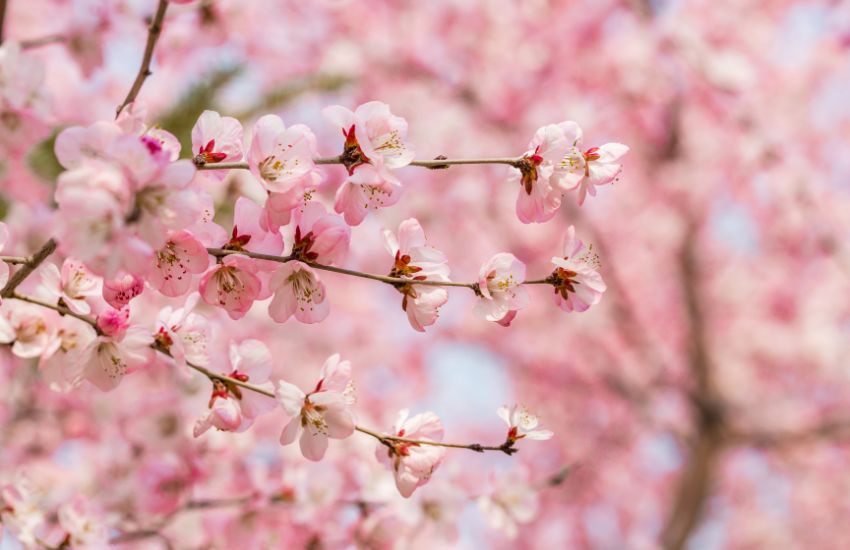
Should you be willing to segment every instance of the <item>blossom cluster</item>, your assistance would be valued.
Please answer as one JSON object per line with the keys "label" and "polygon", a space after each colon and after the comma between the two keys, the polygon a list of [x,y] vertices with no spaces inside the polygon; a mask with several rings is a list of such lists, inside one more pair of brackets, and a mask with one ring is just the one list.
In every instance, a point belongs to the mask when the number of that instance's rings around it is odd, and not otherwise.
{"label": "blossom cluster", "polygon": [[[525,263],[512,253],[500,252],[482,264],[476,279],[465,284],[451,279],[448,256],[428,241],[420,221],[412,217],[381,233],[388,253],[386,276],[346,268],[353,230],[373,211],[396,205],[403,193],[399,170],[415,163],[406,120],[392,113],[386,103],[371,101],[351,110],[341,106],[326,107],[323,115],[340,134],[341,154],[319,157],[317,136],[304,124],[287,125],[276,114],[259,117],[247,134],[238,119],[205,110],[192,127],[189,159],[176,136],[149,122],[146,107],[137,101],[121,107],[116,120],[67,127],[56,135],[53,153],[64,170],[57,176],[50,223],[60,258],[10,257],[0,262],[0,340],[15,358],[33,361],[50,390],[66,393],[89,384],[105,392],[116,390],[127,375],[144,370],[152,377],[162,365],[175,380],[187,382],[193,370],[204,374],[212,387],[204,407],[195,411],[194,438],[209,437],[208,432],[245,432],[276,408],[284,416],[280,445],[297,442],[303,457],[316,463],[324,458],[332,442],[361,432],[376,439],[375,459],[392,472],[398,493],[406,499],[431,480],[450,447],[514,454],[521,439],[549,440],[553,432],[537,429],[537,418],[523,407],[501,408],[497,414],[508,424],[503,444],[492,446],[445,443],[442,420],[431,410],[413,415],[404,407],[388,432],[375,431],[358,424],[350,363],[333,354],[325,361],[316,384],[307,389],[275,376],[279,369],[267,345],[258,338],[228,339],[224,353],[213,317],[221,312],[235,322],[245,317],[257,302],[263,302],[274,322],[319,323],[329,316],[330,302],[321,271],[332,271],[389,284],[401,295],[401,305],[411,327],[421,333],[436,322],[453,286],[474,291],[476,316],[507,327],[530,301],[529,284],[551,287],[555,304],[565,312],[584,311],[599,302],[605,289],[596,255],[568,229],[562,251],[552,259],[553,269],[544,279],[527,280]],[[581,131],[573,121],[540,128],[525,154],[500,163],[511,166],[507,180],[520,182],[516,214],[524,224],[551,220],[566,193],[577,190],[579,204],[600,185],[615,181],[626,146],[611,144],[581,152]],[[26,480],[0,480],[0,521],[25,545],[41,544],[44,536],[59,546],[100,547],[109,542],[109,530],[101,510],[78,496],[49,511]],[[526,479],[506,486],[497,478],[493,492],[476,498],[482,513],[496,527],[514,536],[517,524],[531,520],[536,498]],[[21,116],[29,115],[38,105],[36,73],[27,68],[30,61],[14,44],[0,47],[7,74],[27,73],[28,78],[3,91],[7,107]],[[241,169],[263,189],[262,201],[240,195],[233,199],[232,218],[216,202],[214,191],[231,170]],[[330,206],[321,202],[319,190],[326,178],[322,165],[342,165],[346,174]],[[0,250],[28,248],[0,221]],[[17,291],[23,280],[9,282],[15,263],[37,274]],[[363,524],[361,537],[379,526]],[[164,476],[161,465],[150,477]],[[151,313],[150,305],[168,303]]]}
{"label": "blossom cluster", "polygon": [[[308,324],[323,321],[330,312],[328,292],[316,269],[345,263],[351,240],[351,226],[361,223],[369,211],[396,203],[402,186],[394,171],[410,163],[414,156],[406,141],[407,123],[381,102],[369,102],[352,111],[339,106],[326,108],[325,114],[344,136],[343,152],[332,161],[344,165],[348,176],[338,190],[332,213],[314,196],[321,180],[316,136],[306,125],[287,125],[276,115],[264,115],[253,126],[247,146],[243,148],[244,133],[238,120],[205,110],[192,130],[193,161],[181,159],[179,141],[167,131],[145,125],[145,109],[132,105],[114,122],[99,122],[87,127],[71,127],[61,132],[56,141],[56,156],[67,170],[60,175],[55,195],[61,251],[103,279],[104,298],[119,310],[147,286],[171,298],[197,291],[207,304],[223,308],[233,320],[243,317],[255,302],[269,299],[268,314],[280,324],[292,318]],[[621,168],[615,162],[626,149],[613,143],[576,157],[581,132],[573,122],[541,128],[532,142],[533,150],[521,158],[512,170],[523,179],[517,208],[523,221],[544,221],[555,212],[550,207],[527,217],[526,201],[557,206],[564,191],[578,188],[580,200],[597,185],[612,181]],[[446,256],[426,242],[424,231],[415,218],[402,222],[396,234],[384,229],[384,239],[393,258],[389,273],[412,327],[420,332],[435,322],[449,295],[441,283],[452,283]],[[527,302],[524,264],[510,253],[500,253],[485,263],[473,288],[482,297],[475,310],[482,318],[507,325]],[[223,227],[215,222],[213,200],[195,166],[218,172],[216,164],[241,161],[244,149],[250,170],[267,192],[263,205],[243,196],[236,199],[232,227]],[[582,311],[597,302],[605,288],[593,264],[580,254],[581,244],[569,241],[552,280],[562,309]],[[292,238],[284,242],[282,227]]]}

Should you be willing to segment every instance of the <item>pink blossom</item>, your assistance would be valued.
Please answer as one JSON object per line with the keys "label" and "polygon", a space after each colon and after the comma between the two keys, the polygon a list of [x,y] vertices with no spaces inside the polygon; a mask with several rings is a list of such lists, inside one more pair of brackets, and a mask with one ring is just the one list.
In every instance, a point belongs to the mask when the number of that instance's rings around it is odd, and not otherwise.
{"label": "pink blossom", "polygon": [[4,301],[0,309],[0,343],[12,344],[11,350],[14,355],[23,358],[33,358],[41,356],[49,347],[53,338],[53,321],[55,317],[49,310],[33,305],[13,300]]}
{"label": "pink blossom", "polygon": [[60,300],[73,312],[84,315],[90,312],[91,308],[86,299],[101,294],[101,281],[95,276],[80,262],[69,258],[63,262],[61,273],[55,264],[49,263],[44,265],[40,272],[42,283],[42,288],[56,301]]}
{"label": "pink blossom", "polygon": [[36,547],[38,531],[45,522],[45,515],[39,505],[41,496],[29,479],[19,474],[13,483],[0,484],[0,523],[23,544],[29,547]]}
{"label": "pink blossom", "polygon": [[235,431],[239,428],[243,421],[240,408],[235,397],[231,395],[224,389],[223,384],[219,383],[213,385],[217,388],[214,392],[209,405],[209,410],[195,424],[193,428],[193,433],[194,437],[198,437],[213,427],[221,431]]}
{"label": "pink blossom", "polygon": [[153,342],[153,338],[144,328],[137,326],[132,326],[123,331],[123,336],[114,338],[107,335],[100,336],[89,345],[82,355],[82,374],[84,378],[103,391],[110,391],[117,387],[125,375],[147,365],[150,361],[152,351],[149,346]]}
{"label": "pink blossom", "polygon": [[318,323],[325,319],[329,312],[329,303],[326,297],[325,287],[313,269],[299,261],[290,261],[280,267],[273,273],[269,285],[274,295],[268,309],[270,317],[278,323],[285,323],[292,315],[299,321],[305,323]]}
{"label": "pink blossom", "polygon": [[[279,231],[264,228],[261,222],[263,208],[246,197],[240,197],[236,200],[234,216],[234,224],[230,240],[223,248],[235,250],[246,250],[252,252],[273,255],[280,255],[284,248],[283,239]],[[275,262],[260,261],[257,265],[264,270],[270,270],[276,268]]]}
{"label": "pink blossom", "polygon": [[[403,497],[408,498],[419,487],[425,485],[444,458],[445,448],[438,446],[398,441],[387,447],[380,443],[376,450],[376,456],[381,463],[393,470],[397,489]],[[399,413],[391,435],[408,439],[439,442],[443,439],[444,431],[440,419],[432,412],[424,412],[408,419],[409,409],[403,409]]]}
{"label": "pink blossom", "polygon": [[113,279],[107,279],[103,280],[102,295],[105,301],[111,306],[116,309],[120,309],[126,306],[132,299],[141,294],[144,289],[144,281],[135,275],[126,273]]}
{"label": "pink blossom", "polygon": [[400,199],[401,185],[390,170],[408,165],[416,155],[405,141],[407,134],[407,123],[403,118],[393,115],[385,103],[373,101],[361,105],[353,112],[341,106],[326,107],[323,112],[326,118],[340,129],[345,139],[343,152],[341,158],[350,176],[337,191],[334,210],[343,214],[348,225],[359,225],[369,211],[395,204]]}
{"label": "pink blossom", "polygon": [[234,254],[223,257],[222,261],[207,271],[202,278],[199,285],[199,290],[202,298],[207,304],[223,307],[232,319],[240,319],[245,315],[262,290],[262,284],[257,275],[257,267],[254,261],[244,256]]}
{"label": "pink blossom", "polygon": [[200,274],[207,270],[209,263],[209,255],[204,245],[189,231],[183,230],[170,233],[163,247],[156,251],[156,261],[148,280],[150,284],[164,295],[174,297],[186,294],[192,286],[193,276]]}
{"label": "pink blossom", "polygon": [[521,185],[516,204],[517,217],[524,223],[541,223],[551,219],[560,206],[562,196],[565,191],[574,187],[582,176],[565,168],[564,160],[575,143],[580,139],[581,130],[575,122],[567,121],[558,124],[552,124],[539,128],[530,142],[529,147],[523,158],[523,164],[512,172],[511,180]]}
{"label": "pink blossom", "polygon": [[537,428],[539,422],[538,417],[532,414],[523,406],[518,404],[511,407],[503,406],[498,409],[497,414],[509,427],[506,440],[512,443],[524,438],[536,440],[549,440],[554,434],[549,430],[541,430]]}
{"label": "pink blossom", "polygon": [[27,111],[43,111],[46,101],[43,84],[45,73],[44,64],[34,56],[30,55],[23,51],[18,43],[13,41],[5,41],[0,48],[0,108],[9,119],[14,113],[21,114]]}
{"label": "pink blossom", "polygon": [[269,192],[266,202],[263,207],[262,213],[259,221],[260,227],[269,232],[277,232],[283,226],[289,224],[292,218],[292,212],[299,206],[305,203],[307,197],[312,195],[312,190],[305,191],[302,187],[294,187],[290,190],[283,193],[279,193]]}
{"label": "pink blossom", "polygon": [[[216,379],[209,403],[209,411],[195,423],[193,433],[196,438],[212,427],[225,431],[243,431],[249,428],[257,417],[273,408],[275,403],[264,395],[251,391],[241,391],[238,386]],[[269,379],[272,367],[271,355],[266,345],[257,340],[246,340],[238,344],[231,342],[229,349],[229,367],[217,370],[233,379],[260,386],[271,392],[275,389]]]}
{"label": "pink blossom", "polygon": [[130,312],[128,307],[120,310],[108,309],[100,313],[97,317],[96,323],[99,330],[107,336],[121,340],[130,326],[129,319]]}
{"label": "pink blossom", "polygon": [[[231,341],[229,349],[230,371],[226,374],[232,378],[259,386],[271,392],[274,388],[272,383],[268,381],[272,370],[272,356],[265,344],[258,340],[249,339],[237,344]],[[245,391],[238,395],[240,407],[243,419],[252,420],[256,418],[261,414],[273,409],[274,405],[273,401],[267,397],[256,392]],[[244,420],[241,429],[246,429],[251,423],[245,424]]]}
{"label": "pink blossom", "polygon": [[174,309],[170,306],[162,309],[157,316],[157,331],[154,339],[160,347],[169,351],[174,360],[176,365],[183,367],[187,362],[199,366],[207,366],[210,361],[208,347],[210,340],[210,328],[207,319],[193,311],[200,297],[199,293],[193,293],[187,299],[183,307]]}
{"label": "pink blossom", "polygon": [[58,514],[59,524],[65,530],[70,547],[82,549],[95,550],[108,546],[109,532],[104,518],[88,503],[82,497],[77,497],[59,507]]}
{"label": "pink blossom", "polygon": [[128,213],[127,219],[132,220],[134,228],[140,237],[156,249],[165,242],[168,232],[188,228],[202,217],[202,192],[191,184],[195,174],[195,169],[192,163],[186,159],[165,165],[140,186],[135,196],[133,210]]}
{"label": "pink blossom", "polygon": [[347,255],[351,237],[351,228],[338,216],[328,213],[323,205],[317,202],[310,202],[302,209],[298,211],[293,239],[292,254],[302,259],[329,265],[341,263]]}
{"label": "pink blossom", "polygon": [[[416,219],[410,218],[400,224],[397,238],[388,229],[383,231],[387,248],[394,257],[394,264],[389,276],[416,281],[432,281],[449,282],[449,269],[447,261],[443,253],[427,245],[423,229]],[[406,284],[395,288],[403,295],[402,308],[407,314],[411,326],[417,331],[424,332],[424,328],[435,323],[439,314],[439,308],[448,301],[448,293],[443,287],[427,285]]]}
{"label": "pink blossom", "polygon": [[354,433],[355,423],[353,414],[349,408],[354,401],[351,379],[351,367],[349,361],[340,361],[340,356],[336,354],[328,358],[323,365],[319,380],[312,392],[305,394],[299,387],[284,381],[279,381],[276,393],[277,398],[290,420],[281,434],[280,441],[281,445],[288,445],[299,439],[300,448],[305,458],[315,461],[321,460],[327,450],[329,438],[343,439]]}
{"label": "pink blossom", "polygon": [[153,254],[151,247],[125,226],[125,218],[130,203],[129,185],[117,169],[108,165],[88,164],[82,167],[65,172],[59,176],[55,198],[58,204],[57,230],[62,236],[59,247],[65,254],[80,260],[96,274],[111,277],[122,271],[143,277],[150,268],[150,260]]}
{"label": "pink blossom", "polygon": [[98,121],[86,127],[78,126],[73,126],[63,129],[56,137],[54,148],[56,156],[61,165],[70,170],[83,166],[92,160],[112,160],[111,151],[115,143],[123,134],[121,127],[110,121]]}
{"label": "pink blossom", "polygon": [[515,538],[518,533],[518,524],[527,523],[533,520],[537,513],[539,504],[537,491],[531,485],[528,480],[528,473],[523,469],[514,469],[504,474],[491,476],[495,488],[488,494],[483,495],[477,499],[478,508],[487,523],[493,528],[503,533],[510,538]]}
{"label": "pink blossom", "polygon": [[365,164],[358,167],[354,173],[343,183],[337,191],[334,206],[336,212],[343,214],[346,223],[353,226],[358,225],[363,221],[370,210],[375,210],[396,204],[401,196],[401,183],[391,174],[381,171],[369,164]]}
{"label": "pink blossom", "polygon": [[200,116],[193,127],[191,135],[192,139],[192,149],[195,154],[195,162],[202,164],[237,161],[242,158],[243,129],[239,121],[232,117],[222,117],[217,111],[205,110]]}
{"label": "pink blossom", "polygon": [[552,257],[552,263],[557,267],[551,276],[555,292],[554,297],[556,305],[565,311],[570,312],[574,311],[583,312],[600,301],[602,294],[607,288],[601,276],[598,272],[599,264],[598,256],[592,251],[592,246],[582,253],[584,246],[582,242],[576,238],[574,226],[570,226],[566,232],[564,247],[564,257]]}
{"label": "pink blossom", "polygon": [[253,128],[248,160],[252,173],[260,179],[269,192],[286,193],[295,187],[316,185],[314,173],[315,166],[313,159],[316,155],[316,138],[312,131],[304,125],[294,125],[288,128],[277,115],[265,115],[256,122]]}
{"label": "pink blossom", "polygon": [[388,105],[378,101],[372,101],[359,105],[354,112],[339,105],[326,107],[323,112],[324,116],[342,131],[345,141],[343,158],[350,176],[361,166],[371,164],[380,170],[384,168],[395,169],[408,165],[416,155],[406,142],[408,127],[405,119],[392,114]]}
{"label": "pink blossom", "polygon": [[608,143],[598,147],[593,147],[582,152],[582,136],[580,131],[575,141],[565,156],[557,166],[555,171],[562,174],[562,182],[561,189],[567,191],[578,188],[578,204],[582,205],[587,194],[595,196],[596,192],[595,187],[615,182],[622,170],[622,166],[618,162],[629,150],[628,146],[618,143]]}
{"label": "pink blossom", "polygon": [[[495,255],[483,265],[479,273],[478,285],[482,295],[475,307],[476,314],[489,321],[499,322],[500,324],[509,325],[516,311],[528,304],[528,294],[523,285],[526,273],[526,266],[513,255],[508,253],[500,253]],[[506,319],[512,311],[511,319]]]}
{"label": "pink blossom", "polygon": [[97,337],[97,333],[93,327],[85,322],[70,316],[64,316],[58,321],[51,343],[41,355],[39,363],[39,369],[44,379],[54,391],[66,392],[76,387],[82,382],[85,354],[92,343]]}

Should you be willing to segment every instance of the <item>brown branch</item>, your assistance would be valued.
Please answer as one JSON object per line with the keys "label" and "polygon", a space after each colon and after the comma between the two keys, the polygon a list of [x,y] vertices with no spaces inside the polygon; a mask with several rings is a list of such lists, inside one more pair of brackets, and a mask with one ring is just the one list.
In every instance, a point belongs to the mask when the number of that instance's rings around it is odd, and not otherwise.
{"label": "brown branch", "polygon": [[23,263],[22,267],[12,275],[7,283],[0,292],[0,297],[5,298],[11,297],[15,290],[40,264],[56,250],[57,244],[55,240],[51,238],[34,254]]}
{"label": "brown branch", "polygon": [[51,304],[29,296],[13,293],[11,298],[22,301],[56,311],[62,315],[67,315],[78,319],[89,324],[101,335],[101,332],[97,325],[96,321],[84,315],[79,314],[72,311],[68,308],[57,304]]}
{"label": "brown branch", "polygon": [[[480,291],[477,282],[469,283],[446,281],[418,280],[379,275],[327,265],[321,264],[294,256],[280,256],[236,250],[227,250],[219,248],[207,248],[208,253],[213,256],[220,257],[236,254],[258,259],[282,263],[287,263],[293,261],[299,261],[315,269],[376,281],[391,285],[410,285],[469,288],[478,295]],[[552,281],[548,278],[523,281],[523,285],[551,285]]]}
{"label": "brown branch", "polygon": [[384,434],[359,426],[355,426],[355,430],[371,436],[375,438],[381,443],[389,447],[394,447],[396,443],[408,443],[414,445],[424,445],[471,450],[479,453],[487,451],[500,451],[510,456],[520,450],[514,447],[514,442],[509,439],[500,445],[496,446],[485,446],[477,443],[467,444],[446,443],[437,441],[413,439]]}
{"label": "brown branch", "polygon": [[[477,452],[494,451],[500,451],[510,456],[519,450],[513,446],[515,442],[508,439],[502,444],[498,446],[485,446],[477,443],[467,444],[460,444],[405,438],[383,434],[361,426],[354,426],[357,431],[371,436],[387,446],[391,446],[395,443],[408,443],[414,445],[425,445],[464,449]],[[213,372],[204,367],[187,361],[185,365],[201,373],[211,380],[220,380],[271,398],[276,398],[275,393],[263,387],[236,379],[229,376]],[[63,314],[71,315],[97,328],[96,321],[89,317],[73,313],[64,306],[50,304],[28,296],[17,295],[13,298],[59,312]],[[168,348],[155,341],[150,347],[154,350],[173,358]]]}
{"label": "brown branch", "polygon": [[162,30],[162,24],[169,2],[166,0],[159,0],[158,6],[149,26],[147,41],[139,71],[126,97],[116,110],[116,119],[125,107],[134,101],[138,95],[147,77],[151,75],[150,66],[156,44]]}
{"label": "brown branch", "polygon": [[4,29],[5,17],[7,5],[7,0],[0,0],[0,45],[2,45],[4,38]]}
{"label": "brown branch", "polygon": [[24,264],[31,260],[29,257],[9,256],[0,256],[0,262],[7,263],[13,265],[20,264]]}
{"label": "brown branch", "polygon": [[731,431],[728,435],[729,444],[742,445],[748,445],[768,450],[779,449],[794,445],[813,443],[825,440],[843,439],[850,437],[850,418],[826,420],[814,426],[798,430],[754,431]]}
{"label": "brown branch", "polygon": [[47,45],[54,44],[63,43],[68,41],[68,37],[58,34],[51,34],[40,37],[31,39],[22,40],[19,42],[21,49],[25,50],[28,49],[32,49]]}
{"label": "brown branch", "polygon": [[662,540],[665,550],[680,550],[685,546],[693,530],[697,526],[710,492],[716,459],[722,450],[724,421],[711,374],[711,363],[706,342],[702,305],[699,298],[699,276],[695,250],[695,228],[689,227],[680,257],[682,291],[690,326],[689,366],[696,383],[696,390],[692,397],[696,433],[688,464],[681,476],[672,502],[670,515],[662,533]]}
{"label": "brown branch", "polygon": [[[509,158],[485,158],[457,159],[439,158],[431,160],[414,160],[408,166],[422,167],[434,170],[447,168],[453,165],[473,165],[496,164],[508,165],[514,167],[518,167],[522,160],[522,157],[513,157]],[[249,169],[248,162],[206,163],[199,159],[195,161],[196,167],[200,170]],[[313,162],[318,165],[327,165],[344,164],[343,159],[339,156],[333,157],[321,157],[313,159]]]}

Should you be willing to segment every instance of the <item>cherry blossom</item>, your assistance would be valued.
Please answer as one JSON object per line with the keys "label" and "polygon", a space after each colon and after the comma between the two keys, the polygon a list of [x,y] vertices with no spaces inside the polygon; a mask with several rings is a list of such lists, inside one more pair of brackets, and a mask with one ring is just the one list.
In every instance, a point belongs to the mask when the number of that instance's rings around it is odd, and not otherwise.
{"label": "cherry blossom", "polygon": [[330,308],[327,298],[324,284],[313,269],[300,261],[290,261],[280,267],[272,274],[269,285],[274,295],[268,309],[270,317],[278,323],[283,323],[293,316],[302,323],[319,323],[328,316]]}
{"label": "cherry blossom", "polygon": [[205,247],[190,231],[183,230],[170,233],[163,247],[155,252],[155,266],[151,271],[148,280],[150,284],[164,295],[173,297],[185,295],[192,287],[193,276],[203,273],[207,270],[209,263],[209,256]]}
{"label": "cherry blossom", "polygon": [[104,518],[98,513],[82,497],[77,497],[61,506],[58,511],[58,517],[59,523],[66,533],[68,543],[72,548],[91,549],[102,548],[108,545],[109,532]]}
{"label": "cherry blossom", "polygon": [[414,153],[406,142],[407,122],[402,118],[392,114],[388,105],[377,100],[360,105],[354,112],[339,105],[325,108],[323,112],[326,118],[341,130],[345,140],[341,159],[347,170],[349,177],[338,190],[334,206],[338,213],[344,214],[346,222],[350,225],[359,225],[369,211],[392,205],[399,201],[402,185],[390,171],[408,165],[414,158]]}
{"label": "cherry blossom", "polygon": [[116,330],[116,337],[107,336],[99,336],[87,346],[81,355],[82,371],[83,378],[87,380],[103,391],[111,391],[119,385],[125,375],[133,372],[149,364],[152,351],[149,346],[153,341],[152,337],[143,327],[135,326]]}
{"label": "cherry blossom", "polygon": [[516,211],[519,219],[524,223],[539,223],[549,221],[561,205],[561,198],[564,192],[574,187],[581,177],[569,169],[568,155],[581,136],[582,131],[575,122],[567,121],[558,124],[552,124],[539,128],[529,144],[529,148],[523,157],[523,163],[512,172],[511,181],[521,184],[516,204]]}
{"label": "cherry blossom", "polygon": [[202,298],[207,304],[223,307],[232,319],[240,319],[245,315],[262,291],[262,283],[256,274],[258,269],[256,263],[249,258],[238,255],[228,255],[205,273],[200,282],[199,289]]}
{"label": "cherry blossom", "polygon": [[46,382],[56,391],[67,392],[77,387],[83,380],[83,371],[85,355],[97,337],[97,332],[91,325],[73,317],[65,316],[59,320],[52,340],[47,349],[41,354],[39,362],[39,369]]}
{"label": "cherry blossom", "polygon": [[528,482],[528,473],[524,470],[514,470],[503,474],[491,476],[494,489],[489,493],[478,498],[477,502],[480,512],[491,527],[502,532],[510,538],[515,538],[518,533],[518,525],[532,521],[537,514],[539,507],[538,494]]}
{"label": "cherry blossom", "polygon": [[392,174],[384,173],[370,164],[362,164],[346,180],[337,191],[334,207],[337,212],[343,214],[346,223],[353,226],[358,225],[363,221],[370,210],[376,210],[396,204],[401,196],[402,185]]}
{"label": "cherry blossom", "polygon": [[183,367],[187,362],[201,366],[207,366],[210,360],[208,347],[211,339],[210,328],[207,319],[193,311],[200,298],[199,293],[192,293],[181,308],[164,307],[157,316],[157,330],[155,336],[155,341],[162,349],[167,349],[177,365]]}
{"label": "cherry blossom", "polygon": [[618,143],[608,143],[598,147],[593,147],[583,152],[580,151],[581,138],[580,135],[575,145],[566,156],[562,163],[566,171],[574,176],[580,176],[578,179],[574,178],[566,180],[576,182],[566,190],[576,186],[578,190],[578,205],[583,204],[587,194],[595,197],[596,191],[595,187],[615,182],[622,171],[622,167],[619,161],[629,150],[628,146]]}
{"label": "cherry blossom", "polygon": [[[443,253],[427,245],[423,228],[416,219],[410,218],[401,223],[398,230],[397,237],[387,230],[382,231],[387,249],[394,257],[394,264],[389,276],[418,281],[449,281],[449,267]],[[418,331],[424,332],[425,327],[435,323],[439,314],[439,308],[448,301],[448,293],[444,288],[423,285],[406,284],[396,286],[397,290],[403,294],[402,309],[406,312],[411,326]]]}
{"label": "cherry blossom", "polygon": [[5,528],[23,544],[30,546],[35,546],[37,542],[37,534],[39,529],[45,521],[44,514],[39,505],[39,493],[27,477],[21,475],[12,482],[0,484],[0,519]]}
{"label": "cherry blossom", "polygon": [[328,265],[339,264],[347,257],[351,236],[351,230],[338,215],[329,214],[321,203],[315,202],[310,202],[297,212],[291,254],[308,261],[312,261]]}
{"label": "cherry blossom", "polygon": [[[445,454],[445,448],[430,445],[389,440],[389,446],[379,444],[376,450],[377,459],[393,471],[397,488],[402,497],[409,498],[416,489],[428,483],[433,473],[442,462]],[[403,409],[399,413],[392,431],[393,436],[424,441],[441,441],[444,433],[440,419],[432,412],[421,413],[409,418],[409,409]]]}
{"label": "cherry blossom", "polygon": [[87,314],[92,310],[86,299],[92,296],[101,295],[100,280],[87,270],[83,264],[72,259],[66,259],[63,263],[61,273],[55,264],[49,263],[44,266],[41,272],[42,287],[54,300],[59,300],[73,312],[81,314]]}
{"label": "cherry blossom", "polygon": [[510,253],[500,253],[495,255],[483,265],[479,273],[479,279],[478,286],[482,295],[475,307],[476,314],[487,320],[497,322],[508,327],[516,311],[526,306],[529,300],[526,290],[522,285],[525,279],[526,266]]}
{"label": "cherry blossom", "polygon": [[103,280],[102,289],[102,296],[109,305],[116,309],[120,309],[126,306],[134,298],[142,293],[144,289],[144,281],[133,274],[126,273],[115,278]]}
{"label": "cherry blossom", "polygon": [[222,117],[217,111],[205,110],[200,116],[192,129],[192,149],[195,155],[194,161],[199,164],[207,164],[240,160],[242,156],[243,129],[239,121],[232,117]]}
{"label": "cherry blossom", "polygon": [[408,165],[416,155],[405,141],[407,136],[407,123],[404,119],[393,114],[387,104],[377,101],[360,104],[353,112],[342,106],[336,105],[325,108],[323,112],[326,118],[341,130],[345,139],[343,158],[350,176],[358,167],[368,164],[381,168],[395,169]]}
{"label": "cherry blossom", "polygon": [[522,405],[515,405],[511,407],[503,406],[498,409],[497,414],[509,426],[507,437],[507,441],[514,443],[519,440],[525,438],[536,440],[546,440],[551,438],[554,434],[549,430],[540,430],[536,429],[538,425],[538,418],[532,414]]}
{"label": "cherry blossom", "polygon": [[305,393],[295,385],[284,381],[279,381],[276,391],[276,397],[283,408],[289,420],[280,437],[280,444],[287,445],[298,439],[301,451],[305,458],[316,462],[323,458],[328,446],[328,439],[343,439],[353,434],[355,427],[354,417],[349,408],[354,401],[353,390],[351,383],[351,367],[349,361],[340,361],[340,355],[336,354],[329,357],[323,365],[318,383],[310,393]]}
{"label": "cherry blossom", "polygon": [[50,346],[53,336],[53,324],[54,318],[45,310],[33,305],[5,300],[0,307],[0,343],[11,344],[11,350],[14,355],[23,358],[35,358],[41,356]]}
{"label": "cherry blossom", "polygon": [[316,155],[316,138],[310,129],[303,125],[293,125],[288,128],[277,115],[265,115],[256,122],[252,130],[251,144],[247,158],[252,171],[261,181],[268,192],[285,193],[295,188],[314,186],[317,182],[313,172],[315,167],[313,159]]}
{"label": "cherry blossom", "polygon": [[574,226],[570,226],[565,236],[563,257],[552,257],[552,263],[557,267],[551,276],[555,290],[554,298],[556,305],[565,311],[570,312],[574,311],[583,312],[600,301],[602,294],[607,288],[598,271],[599,261],[597,256],[592,250],[592,246],[585,251],[583,242],[576,238]]}
{"label": "cherry blossom", "polygon": [[[195,423],[193,434],[197,438],[212,427],[225,431],[243,431],[249,428],[259,415],[274,408],[274,402],[266,396],[250,391],[242,391],[237,385],[217,378],[208,406],[209,411]],[[246,340],[239,343],[231,342],[229,348],[229,365],[220,365],[219,372],[241,382],[248,382],[261,387],[270,392],[274,390],[273,384],[268,381],[272,367],[272,357],[266,345],[257,340]]]}

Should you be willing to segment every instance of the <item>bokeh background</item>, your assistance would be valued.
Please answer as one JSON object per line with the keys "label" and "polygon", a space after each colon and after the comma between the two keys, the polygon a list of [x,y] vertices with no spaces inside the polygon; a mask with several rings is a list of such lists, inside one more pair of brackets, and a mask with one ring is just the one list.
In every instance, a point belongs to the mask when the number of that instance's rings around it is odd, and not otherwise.
{"label": "bokeh background", "polygon": [[[189,130],[205,108],[240,118],[246,128],[267,112],[314,129],[322,156],[339,154],[342,137],[320,116],[323,106],[381,100],[409,122],[411,142],[419,158],[521,155],[539,125],[577,120],[589,145],[615,141],[631,146],[621,179],[579,207],[570,195],[556,218],[545,225],[522,225],[513,211],[517,188],[507,183],[508,167],[463,166],[441,171],[403,169],[404,198],[354,229],[348,267],[382,273],[391,266],[379,232],[411,216],[420,220],[432,244],[447,253],[455,280],[474,280],[481,264],[496,252],[509,251],[528,264],[529,277],[545,277],[569,224],[598,252],[608,290],[598,307],[568,315],[554,306],[548,287],[531,288],[532,302],[508,329],[472,316],[472,293],[452,292],[438,323],[422,335],[409,328],[394,288],[326,275],[332,315],[320,325],[274,324],[260,305],[238,323],[215,311],[222,354],[228,339],[261,337],[274,349],[277,376],[310,386],[324,358],[337,351],[354,364],[359,418],[388,429],[399,407],[437,412],[451,441],[502,441],[504,427],[494,413],[499,405],[522,401],[556,434],[547,442],[525,442],[516,457],[451,451],[432,481],[407,503],[392,493],[390,473],[371,463],[374,441],[356,437],[332,446],[327,461],[314,466],[276,443],[282,419],[270,414],[245,434],[212,433],[193,441],[190,428],[209,398],[203,380],[181,378],[163,365],[129,377],[109,395],[86,387],[62,396],[44,387],[34,367],[0,350],[0,474],[9,475],[24,465],[56,501],[81,491],[116,513],[113,519],[145,526],[165,479],[172,499],[242,494],[294,474],[314,480],[315,506],[307,517],[290,508],[196,511],[181,515],[163,531],[177,548],[308,547],[312,534],[354,521],[351,512],[318,511],[355,485],[404,517],[397,532],[401,547],[514,548],[846,548],[850,546],[848,448],[850,401],[850,263],[846,243],[850,226],[850,3],[837,1],[749,0],[313,0],[212,0],[170,6],[150,76],[140,96],[153,119],[180,138],[190,158]],[[8,0],[4,38],[22,41],[44,65],[45,116],[0,138],[2,216],[20,243],[40,244],[50,231],[52,186],[58,173],[51,140],[59,127],[110,119],[136,73],[155,0]],[[473,503],[498,478],[518,475],[537,489],[538,511],[513,540],[487,525]],[[208,182],[224,224],[238,195],[261,199],[263,190],[246,171]],[[446,503],[456,530],[420,520],[431,501]],[[320,195],[329,205],[346,172],[330,166]],[[168,299],[147,301],[151,319]],[[250,538],[271,531],[282,539]],[[17,548],[7,536],[0,548]]]}

